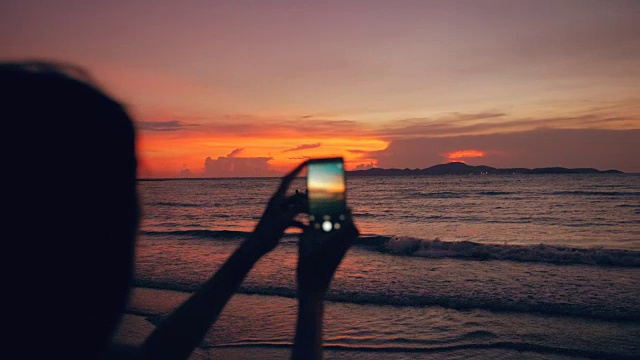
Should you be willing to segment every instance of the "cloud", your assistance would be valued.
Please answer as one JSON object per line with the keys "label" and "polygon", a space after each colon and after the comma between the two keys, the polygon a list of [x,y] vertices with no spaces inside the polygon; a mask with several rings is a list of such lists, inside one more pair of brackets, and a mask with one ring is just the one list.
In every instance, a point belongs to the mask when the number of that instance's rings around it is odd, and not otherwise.
{"label": "cloud", "polygon": [[288,119],[261,117],[249,115],[225,115],[218,117],[202,120],[200,127],[193,130],[219,136],[250,137],[266,137],[273,138],[292,137],[306,137],[313,136],[314,138],[333,137],[339,134],[349,134],[355,136],[363,137],[369,134],[371,127],[367,123],[350,120],[335,120],[311,118],[302,118]]}
{"label": "cloud", "polygon": [[[545,108],[536,108],[535,113],[518,114],[516,108],[494,109],[467,112],[453,111],[429,117],[365,121],[314,119],[282,119],[244,115],[232,115],[203,119],[190,118],[186,120],[146,124],[148,128],[165,129],[146,133],[144,154],[159,160],[165,145],[167,160],[158,161],[158,169],[173,160],[173,149],[182,146],[200,150],[214,146],[237,150],[219,158],[210,158],[209,173],[203,174],[202,165],[191,158],[188,167],[195,170],[193,176],[245,176],[268,176],[275,168],[281,174],[292,161],[307,159],[299,155],[312,155],[311,146],[321,145],[327,154],[345,156],[350,169],[373,162],[377,168],[421,168],[453,160],[461,160],[476,165],[482,164],[504,167],[519,166],[534,167],[558,165],[563,166],[611,167],[630,172],[640,172],[638,158],[630,154],[640,153],[640,149],[628,141],[628,135],[640,131],[640,97],[612,100],[557,101]],[[475,150],[483,153],[484,157],[472,157],[468,154],[450,154],[461,150]],[[165,131],[181,128],[186,129],[178,133]],[[195,158],[204,159],[209,153],[205,152]],[[264,174],[258,174],[257,169],[266,169]],[[190,127],[190,122],[202,125]]]}
{"label": "cloud", "polygon": [[315,143],[313,144],[303,144],[298,146],[294,148],[288,149],[281,152],[285,153],[287,152],[298,151],[308,149],[317,148],[321,146],[321,143]]}
{"label": "cloud", "polygon": [[227,155],[227,157],[235,157],[239,154],[245,149],[243,148],[237,148],[232,151],[232,152]]}
{"label": "cloud", "polygon": [[354,154],[356,159],[363,159],[360,161],[367,161],[367,160],[375,158],[379,152],[377,151],[372,151],[356,149],[351,149],[346,151],[349,152],[347,153]]}
{"label": "cloud", "polygon": [[297,156],[295,157],[288,157],[289,160],[305,160],[313,158],[310,156]]}
{"label": "cloud", "polygon": [[375,164],[372,162],[368,164],[360,164],[356,165],[355,170],[365,170],[370,169],[375,167]]}
{"label": "cloud", "polygon": [[476,157],[482,157],[486,154],[484,152],[477,150],[459,150],[451,152],[445,154],[445,159],[450,162],[459,161],[465,162],[463,160],[463,159]]}
{"label": "cloud", "polygon": [[[557,113],[558,108],[572,108],[570,112],[564,111],[565,116],[528,116],[494,109],[475,112],[463,112],[455,111],[433,116],[399,119],[389,119],[385,121],[373,121],[342,119],[342,120],[301,117],[288,119],[265,117],[243,114],[230,114],[204,119],[191,119],[194,123],[185,123],[177,120],[162,122],[140,122],[142,130],[165,131],[190,130],[210,136],[260,138],[307,138],[311,136],[315,139],[342,137],[374,138],[388,140],[396,138],[421,137],[435,137],[517,132],[546,128],[567,129],[571,128],[628,129],[638,128],[640,121],[640,98],[629,98],[618,101],[592,101],[579,104],[569,103],[554,103],[544,110],[548,113]],[[319,142],[300,145],[285,151],[296,151],[320,144]]]}
{"label": "cloud", "polygon": [[351,149],[347,150],[349,153],[358,154],[368,154],[369,152],[370,151],[355,149]]}
{"label": "cloud", "polygon": [[387,138],[428,137],[457,136],[462,135],[478,135],[492,133],[503,133],[518,132],[544,128],[568,129],[573,128],[599,128],[626,127],[637,128],[638,116],[619,116],[613,113],[597,114],[591,113],[565,117],[523,118],[507,117],[504,113],[490,114],[476,114],[476,118],[471,114],[463,114],[453,113],[456,115],[432,119],[431,118],[408,119],[397,121],[401,125],[378,130],[376,135]]}
{"label": "cloud", "polygon": [[234,150],[226,156],[221,156],[216,159],[209,157],[205,159],[203,176],[208,177],[243,177],[266,176],[279,176],[279,173],[271,168],[269,162],[273,158],[269,157],[236,157],[245,149],[239,148]]}
{"label": "cloud", "polygon": [[192,171],[190,169],[186,168],[179,172],[179,177],[184,178],[189,178],[193,176]]}
{"label": "cloud", "polygon": [[182,130],[188,128],[200,126],[197,124],[185,124],[177,120],[173,120],[171,121],[161,121],[157,122],[145,121],[138,121],[137,124],[140,129],[148,131],[177,131]]}
{"label": "cloud", "polygon": [[526,167],[530,168],[554,166],[573,167],[592,167],[604,170],[613,168],[627,172],[640,172],[640,158],[635,155],[640,153],[640,129],[622,130],[578,129],[536,129],[522,132],[496,134],[455,136],[431,138],[402,138],[394,139],[387,148],[370,154],[377,162],[377,167],[388,168],[423,168],[443,162],[442,154],[454,153],[460,149],[473,149],[484,154],[484,157],[469,157],[467,162],[477,165],[486,165],[498,167]]}
{"label": "cloud", "polygon": [[424,136],[445,135],[455,133],[459,133],[467,129],[471,130],[479,124],[483,124],[483,128],[487,124],[495,127],[496,123],[504,123],[507,114],[502,112],[491,112],[469,113],[452,112],[447,114],[435,117],[412,118],[397,120],[391,123],[381,131],[380,135],[389,137],[414,135],[415,136]]}

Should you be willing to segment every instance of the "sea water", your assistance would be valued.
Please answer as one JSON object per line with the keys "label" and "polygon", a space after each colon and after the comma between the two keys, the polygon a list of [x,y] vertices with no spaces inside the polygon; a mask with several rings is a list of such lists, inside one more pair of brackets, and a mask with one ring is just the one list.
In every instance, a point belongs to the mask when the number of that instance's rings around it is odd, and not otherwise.
{"label": "sea water", "polygon": [[[347,177],[347,200],[362,236],[350,250],[336,273],[327,297],[324,332],[325,347],[329,358],[453,358],[470,356],[500,358],[557,358],[594,357],[634,358],[640,355],[640,175],[585,174],[577,175],[530,175],[387,177]],[[138,182],[143,213],[136,253],[136,282],[138,295],[152,298],[157,289],[191,292],[199,287],[226,259],[254,227],[280,180],[273,178],[246,178],[242,179],[182,179]],[[286,234],[278,247],[258,262],[203,343],[202,349],[233,351],[287,349],[292,344],[297,306],[295,299],[295,269],[297,258],[297,234],[293,231]],[[134,302],[129,310],[154,317],[171,310],[168,304],[156,307]],[[289,192],[305,190],[304,178],[295,180]]]}

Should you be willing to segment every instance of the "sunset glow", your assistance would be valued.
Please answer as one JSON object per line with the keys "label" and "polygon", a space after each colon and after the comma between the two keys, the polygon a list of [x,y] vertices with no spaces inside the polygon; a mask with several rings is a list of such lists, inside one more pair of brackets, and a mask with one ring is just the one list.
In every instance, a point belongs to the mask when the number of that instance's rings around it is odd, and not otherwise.
{"label": "sunset glow", "polygon": [[280,176],[308,157],[344,156],[347,170],[370,168],[423,168],[447,161],[461,161],[498,167],[591,167],[640,173],[640,142],[640,58],[638,8],[637,2],[536,2],[471,1],[441,2],[420,1],[308,2],[207,2],[183,4],[161,0],[153,4],[106,2],[85,7],[49,5],[34,1],[7,2],[0,6],[0,54],[4,60],[41,59],[75,64],[88,70],[97,85],[124,104],[138,124],[139,177],[187,177]]}
{"label": "sunset glow", "polygon": [[[280,132],[266,133],[262,136],[236,136],[223,134],[219,135],[206,133],[184,132],[177,136],[172,132],[142,132],[140,137],[139,152],[141,156],[141,177],[174,177],[179,176],[204,177],[250,176],[255,169],[255,175],[272,176],[280,176],[303,161],[310,158],[341,156],[345,158],[345,166],[347,170],[355,169],[359,165],[375,163],[375,159],[369,156],[369,153],[385,149],[389,141],[374,138],[356,137],[307,137],[294,133],[288,135]],[[241,173],[234,169],[233,164],[243,163],[246,171]]]}
{"label": "sunset glow", "polygon": [[446,160],[450,162],[464,162],[464,159],[471,158],[482,157],[486,154],[484,152],[477,150],[461,150],[457,151],[451,152],[446,155]]}

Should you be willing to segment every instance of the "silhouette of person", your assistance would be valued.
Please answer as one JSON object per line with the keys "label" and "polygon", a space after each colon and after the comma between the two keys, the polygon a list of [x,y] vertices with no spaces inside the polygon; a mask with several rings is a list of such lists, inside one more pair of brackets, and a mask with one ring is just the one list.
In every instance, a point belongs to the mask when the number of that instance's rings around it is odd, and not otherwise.
{"label": "silhouette of person", "polygon": [[327,235],[310,232],[308,227],[293,220],[296,215],[307,210],[306,194],[285,195],[295,176],[305,167],[304,162],[284,177],[252,234],[242,243],[221,268],[182,304],[157,326],[140,348],[114,348],[111,341],[127,301],[134,269],[134,250],[140,210],[136,188],[136,136],[133,122],[123,107],[96,87],[85,72],[73,66],[38,62],[0,63],[0,94],[6,115],[5,134],[22,141],[5,163],[17,176],[9,177],[7,186],[12,192],[6,198],[6,208],[11,210],[5,221],[15,227],[24,229],[16,250],[25,257],[23,267],[36,273],[35,277],[20,273],[13,277],[20,295],[10,304],[10,308],[21,314],[13,328],[19,340],[15,345],[32,357],[99,358],[186,359],[199,343],[255,263],[276,246],[288,226],[295,225],[302,227],[298,268],[298,291],[300,303],[296,336],[292,356],[297,359],[322,358],[322,302],[334,272],[349,246],[358,233],[350,218],[340,231]]}

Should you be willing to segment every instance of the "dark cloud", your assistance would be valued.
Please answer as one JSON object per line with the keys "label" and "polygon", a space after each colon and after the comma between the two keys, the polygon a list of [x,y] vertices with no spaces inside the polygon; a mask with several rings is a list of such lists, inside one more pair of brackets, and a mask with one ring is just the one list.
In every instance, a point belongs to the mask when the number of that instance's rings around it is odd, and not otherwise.
{"label": "dark cloud", "polygon": [[463,150],[481,150],[486,156],[467,159],[468,163],[474,165],[486,165],[498,167],[545,167],[552,166],[575,167],[591,167],[603,170],[613,168],[627,172],[640,172],[640,141],[640,130],[558,129],[538,129],[528,131],[483,135],[474,135],[426,138],[399,138],[392,140],[387,149],[367,154],[376,159],[378,167],[387,168],[423,168],[447,161],[447,153]]}
{"label": "dark cloud", "polygon": [[303,144],[298,146],[294,148],[288,149],[283,151],[283,153],[302,150],[308,149],[317,148],[321,146],[321,143],[315,143],[313,144]]}
{"label": "dark cloud", "polygon": [[177,120],[173,120],[171,121],[150,122],[148,121],[138,121],[137,124],[140,129],[150,131],[177,131],[185,129],[200,126],[196,124],[185,124]]}
{"label": "dark cloud", "polygon": [[455,112],[441,119],[445,121],[473,121],[477,120],[486,119],[499,118],[507,115],[506,113],[498,112],[473,113],[463,113]]}
{"label": "dark cloud", "polygon": [[[491,133],[498,133],[519,132],[524,130],[562,128],[601,128],[628,124],[640,120],[640,117],[628,116],[620,116],[610,113],[608,114],[584,114],[567,117],[529,118],[511,119],[503,122],[500,118],[506,114],[495,114],[495,116],[474,117],[470,114],[459,117],[432,119],[428,118],[418,119],[407,119],[396,122],[401,125],[373,131],[379,136],[386,138],[429,137],[434,137]],[[499,119],[495,121],[477,121],[483,119]]]}
{"label": "dark cloud", "polygon": [[254,117],[243,115],[236,117],[230,115],[210,120],[197,130],[219,135],[227,135],[246,137],[283,136],[281,134],[289,134],[292,136],[298,136],[307,137],[312,135],[317,137],[330,136],[335,136],[336,134],[359,133],[366,131],[367,126],[360,122],[349,120],[296,119],[294,120],[286,120]]}
{"label": "dark cloud", "polygon": [[179,177],[184,178],[189,178],[193,176],[192,171],[190,169],[186,168],[182,170],[181,170],[179,174]]}
{"label": "dark cloud", "polygon": [[355,131],[361,131],[365,128],[364,124],[353,120],[332,120],[312,119],[308,119],[304,121],[297,120],[295,121],[285,121],[280,124],[287,129],[293,131],[305,136],[324,136],[328,135],[333,136],[337,134],[343,134],[352,133]]}
{"label": "dark cloud", "polygon": [[309,156],[298,156],[296,157],[288,157],[289,160],[307,160],[313,158]]}
{"label": "dark cloud", "polygon": [[370,169],[375,167],[375,164],[372,162],[368,164],[360,164],[355,167],[355,170],[365,170]]}
{"label": "dark cloud", "polygon": [[232,152],[227,155],[227,157],[235,157],[239,154],[245,149],[243,148],[237,148],[232,151]]}
{"label": "dark cloud", "polygon": [[244,177],[267,176],[279,176],[278,172],[270,168],[269,161],[273,159],[270,157],[237,157],[237,155],[243,151],[242,147],[234,150],[226,156],[221,156],[216,159],[209,157],[205,159],[203,176],[208,177]]}
{"label": "dark cloud", "polygon": [[[268,118],[241,114],[237,115],[231,114],[209,119],[199,119],[201,125],[187,124],[178,121],[160,122],[141,122],[145,129],[156,131],[172,131],[191,128],[193,130],[215,135],[242,137],[322,137],[346,136],[373,137],[388,139],[412,137],[431,137],[525,131],[540,128],[637,128],[637,124],[640,120],[639,98],[629,98],[618,101],[584,102],[581,111],[575,110],[571,116],[524,117],[498,110],[490,110],[466,113],[454,111],[440,116],[402,119],[390,119],[385,122],[369,122],[344,119],[340,120],[331,120],[304,116],[296,119],[284,119]],[[303,150],[294,147],[288,151]],[[554,104],[556,108],[563,104]],[[302,144],[305,146],[314,144]]]}
{"label": "dark cloud", "polygon": [[273,158],[267,157],[253,157],[241,158],[219,157],[215,160],[210,157],[205,158],[204,171],[204,176],[209,177],[242,177],[265,176],[278,176],[279,173],[271,169],[268,162]]}

